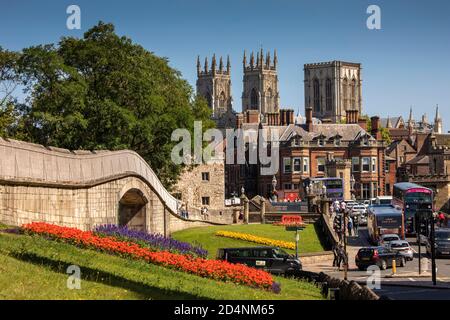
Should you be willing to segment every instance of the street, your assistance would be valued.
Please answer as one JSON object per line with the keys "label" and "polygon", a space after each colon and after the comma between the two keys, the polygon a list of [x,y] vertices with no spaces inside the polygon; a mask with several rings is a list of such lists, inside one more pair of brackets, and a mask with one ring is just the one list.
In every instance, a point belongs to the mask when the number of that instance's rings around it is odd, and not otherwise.
{"label": "street", "polygon": [[[446,258],[442,258],[436,259],[437,273],[437,288],[434,288],[431,277],[431,260],[428,261],[428,271],[423,272],[419,277],[418,270],[419,270],[418,247],[414,238],[407,238],[415,252],[413,261],[408,261],[405,268],[397,267],[396,275],[392,275],[392,269],[380,270],[380,278],[379,289],[373,289],[378,295],[387,297],[391,299],[450,299],[450,259]],[[369,284],[374,283],[374,276],[372,272],[368,271],[361,271],[356,267],[355,258],[356,254],[361,247],[369,246],[367,228],[361,227],[359,231],[358,237],[349,237],[348,240],[347,250],[349,258],[349,268],[347,278],[350,281],[355,281],[361,284]],[[339,271],[336,267],[332,267],[332,262],[328,261],[304,266],[304,270],[316,272],[323,272],[333,277],[344,279],[344,270]],[[425,247],[422,245],[421,252],[422,258],[427,257]]]}

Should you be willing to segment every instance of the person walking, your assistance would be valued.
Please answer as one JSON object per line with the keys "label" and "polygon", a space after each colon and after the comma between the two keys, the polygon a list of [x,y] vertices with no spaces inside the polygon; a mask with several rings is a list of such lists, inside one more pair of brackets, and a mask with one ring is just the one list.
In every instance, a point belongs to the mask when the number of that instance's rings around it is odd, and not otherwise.
{"label": "person walking", "polygon": [[334,257],[333,264],[332,266],[334,267],[338,267],[339,255],[338,248],[339,247],[335,244],[332,249]]}
{"label": "person walking", "polygon": [[445,220],[445,216],[443,212],[440,212],[438,216],[439,221],[439,225],[441,228],[444,227]]}
{"label": "person walking", "polygon": [[348,226],[347,224],[348,230],[348,234],[351,238],[353,235],[353,219],[350,217],[348,217]]}
{"label": "person walking", "polygon": [[353,220],[353,226],[354,232],[357,237],[359,236],[359,225],[360,215],[356,215]]}

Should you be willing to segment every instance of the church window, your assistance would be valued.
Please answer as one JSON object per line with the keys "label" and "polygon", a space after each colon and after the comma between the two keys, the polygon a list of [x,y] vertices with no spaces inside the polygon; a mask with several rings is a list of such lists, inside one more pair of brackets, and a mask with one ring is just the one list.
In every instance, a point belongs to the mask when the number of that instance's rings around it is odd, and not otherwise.
{"label": "church window", "polygon": [[356,80],[354,79],[352,80],[351,89],[351,107],[352,109],[356,109]]}
{"label": "church window", "polygon": [[326,109],[327,111],[331,111],[332,109],[332,88],[331,81],[332,80],[328,79],[326,81]]}
{"label": "church window", "polygon": [[348,83],[347,79],[344,79],[343,82],[343,94],[344,106],[344,110],[348,110]]}
{"label": "church window", "polygon": [[219,107],[221,108],[225,108],[226,106],[226,100],[225,93],[222,91],[219,98]]}
{"label": "church window", "polygon": [[314,93],[314,109],[316,112],[320,112],[320,89],[319,80],[315,78],[313,87]]}
{"label": "church window", "polygon": [[259,109],[258,96],[257,92],[254,87],[251,92],[251,104],[250,109]]}

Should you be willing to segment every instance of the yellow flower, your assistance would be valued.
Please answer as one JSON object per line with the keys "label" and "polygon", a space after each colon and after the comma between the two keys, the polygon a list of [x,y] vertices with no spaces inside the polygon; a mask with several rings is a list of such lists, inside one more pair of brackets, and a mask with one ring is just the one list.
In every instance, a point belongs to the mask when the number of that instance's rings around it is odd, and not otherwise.
{"label": "yellow flower", "polygon": [[216,232],[216,236],[218,236],[235,239],[242,240],[255,243],[262,244],[269,246],[273,246],[285,248],[290,249],[295,249],[295,244],[294,242],[290,242],[261,237],[255,236],[250,234],[242,233],[227,231],[220,231]]}

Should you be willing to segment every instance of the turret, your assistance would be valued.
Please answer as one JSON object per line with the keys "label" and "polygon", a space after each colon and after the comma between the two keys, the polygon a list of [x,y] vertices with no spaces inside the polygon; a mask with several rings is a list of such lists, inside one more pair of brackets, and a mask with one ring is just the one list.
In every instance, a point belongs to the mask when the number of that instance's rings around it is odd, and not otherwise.
{"label": "turret", "polygon": [[205,56],[204,68],[204,72],[207,73],[208,73],[209,69],[207,56],[206,58]]}
{"label": "turret", "polygon": [[442,119],[439,113],[439,107],[440,106],[436,105],[436,113],[434,121],[434,126],[433,131],[436,133],[441,134],[443,129],[443,126]]}
{"label": "turret", "polygon": [[231,69],[230,58],[228,54],[227,57],[227,64],[226,68],[227,70],[227,74],[230,74]]}
{"label": "turret", "polygon": [[246,52],[244,49],[243,62],[243,70],[245,70],[247,66],[247,61]]}
{"label": "turret", "polygon": [[273,63],[275,70],[277,67],[278,60],[277,57],[277,52],[278,51],[274,50],[274,58]]}
{"label": "turret", "polygon": [[201,71],[200,57],[198,54],[197,59],[197,75],[200,75]]}
{"label": "turret", "polygon": [[222,72],[223,70],[223,60],[221,55],[219,65],[219,71]]}
{"label": "turret", "polygon": [[214,53],[212,59],[212,64],[211,69],[213,76],[216,72],[216,58]]}

